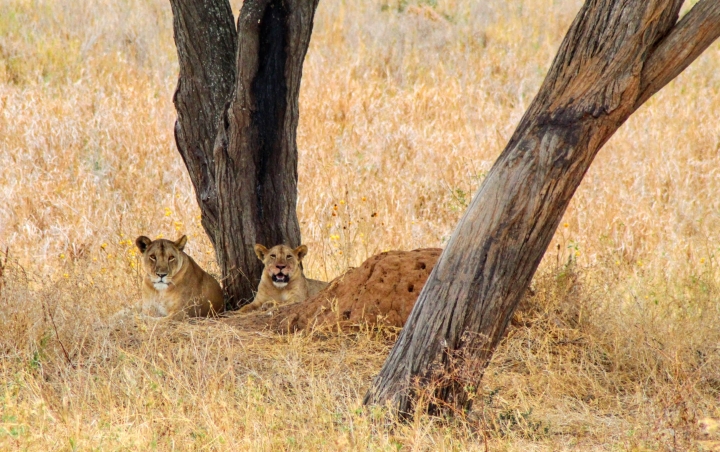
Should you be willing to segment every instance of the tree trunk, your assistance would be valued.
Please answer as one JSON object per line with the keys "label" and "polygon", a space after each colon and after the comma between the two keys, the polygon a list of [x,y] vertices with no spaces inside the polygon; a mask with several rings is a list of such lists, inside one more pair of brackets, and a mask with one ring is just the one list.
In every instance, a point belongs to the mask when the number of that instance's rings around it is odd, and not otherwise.
{"label": "tree trunk", "polygon": [[202,214],[202,224],[216,250],[219,231],[219,212],[213,151],[219,120],[233,89],[235,78],[236,34],[231,7],[228,0],[211,0],[201,1],[171,0],[173,15],[174,36],[180,63],[180,71],[177,88],[173,99],[178,116],[175,125],[176,144],[188,170]]}
{"label": "tree trunk", "polygon": [[296,132],[299,114],[298,103],[302,66],[310,40],[317,0],[246,0],[240,11],[237,34],[232,23],[232,14],[227,0],[170,0],[173,7],[175,36],[181,68],[175,102],[178,113],[176,136],[178,148],[190,172],[202,212],[203,224],[215,247],[217,260],[221,268],[227,306],[234,308],[251,301],[262,271],[253,249],[255,242],[271,246],[282,243],[295,247],[300,245],[300,231],[296,213],[297,193],[297,159]]}
{"label": "tree trunk", "polygon": [[365,404],[391,403],[402,415],[411,416],[418,386],[432,386],[436,396],[427,409],[431,412],[470,408],[473,392],[520,299],[527,287],[574,193],[599,149],[637,108],[684,69],[720,35],[720,1],[702,0],[678,23],[677,18],[683,0],[588,0],[575,18],[538,93],[459,224],[429,278],[395,346],[364,399]]}

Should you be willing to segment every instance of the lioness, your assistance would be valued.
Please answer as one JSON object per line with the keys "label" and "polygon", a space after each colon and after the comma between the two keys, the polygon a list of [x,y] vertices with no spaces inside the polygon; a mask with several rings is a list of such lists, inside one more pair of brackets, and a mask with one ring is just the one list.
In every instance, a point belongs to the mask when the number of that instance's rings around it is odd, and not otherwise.
{"label": "lioness", "polygon": [[301,301],[320,292],[328,283],[306,278],[302,269],[301,262],[308,250],[307,246],[303,245],[293,249],[285,245],[277,245],[269,250],[261,244],[255,244],[256,255],[265,265],[255,299],[249,304],[240,309],[241,314],[259,309],[265,310],[273,306]]}
{"label": "lioness", "polygon": [[201,317],[210,316],[224,311],[224,300],[221,288],[217,281],[205,271],[189,256],[183,252],[188,238],[184,235],[175,242],[163,239],[153,241],[144,236],[138,237],[135,242],[142,255],[142,263],[145,273],[142,287],[143,311],[158,316],[168,317],[175,320],[181,320],[187,317]]}

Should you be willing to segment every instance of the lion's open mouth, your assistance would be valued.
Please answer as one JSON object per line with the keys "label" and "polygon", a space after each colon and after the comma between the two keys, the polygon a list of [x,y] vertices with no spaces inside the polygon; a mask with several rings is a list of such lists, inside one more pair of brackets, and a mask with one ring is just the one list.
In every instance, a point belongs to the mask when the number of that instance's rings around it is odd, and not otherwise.
{"label": "lion's open mouth", "polygon": [[281,273],[277,273],[279,274],[272,275],[272,281],[275,283],[288,283],[289,281],[289,276]]}

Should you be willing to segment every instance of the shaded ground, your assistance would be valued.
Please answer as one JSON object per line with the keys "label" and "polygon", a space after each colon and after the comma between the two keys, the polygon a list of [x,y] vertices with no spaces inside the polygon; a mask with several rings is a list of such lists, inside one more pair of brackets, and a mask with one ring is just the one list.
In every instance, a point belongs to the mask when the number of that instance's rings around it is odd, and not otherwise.
{"label": "shaded ground", "polygon": [[343,275],[333,280],[327,288],[313,297],[302,302],[278,307],[270,311],[230,317],[223,321],[237,328],[258,330],[267,329],[280,332],[296,331],[317,327],[336,326],[343,329],[362,324],[373,326],[380,325],[402,327],[407,319],[417,298],[442,250],[437,247],[410,251],[388,251],[369,258],[359,267],[351,269]]}

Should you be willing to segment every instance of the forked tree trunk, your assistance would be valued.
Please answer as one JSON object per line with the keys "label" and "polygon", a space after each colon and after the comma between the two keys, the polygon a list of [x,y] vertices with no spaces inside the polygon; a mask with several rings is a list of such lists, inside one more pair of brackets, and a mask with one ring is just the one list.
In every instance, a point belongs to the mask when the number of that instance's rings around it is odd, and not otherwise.
{"label": "forked tree trunk", "polygon": [[507,146],[491,170],[455,231],[426,284],[392,351],[364,400],[366,404],[390,403],[403,415],[412,415],[417,385],[435,385],[435,399],[428,408],[431,412],[469,408],[473,398],[468,389],[475,388],[522,295],[526,290],[571,198],[599,149],[637,108],[690,64],[720,33],[720,1],[700,0],[681,21],[677,22],[682,0],[587,0],[567,34],[544,82]]}
{"label": "forked tree trunk", "polygon": [[174,18],[174,30],[180,65],[180,76],[174,100],[178,114],[176,140],[193,182],[202,214],[202,223],[215,247],[217,260],[222,272],[227,305],[232,308],[250,301],[259,281],[262,267],[253,250],[254,243],[300,245],[300,231],[296,213],[297,193],[297,159],[296,132],[299,114],[298,101],[303,62],[308,47],[318,0],[245,0],[240,13],[236,32],[229,3],[225,0],[171,0]]}

